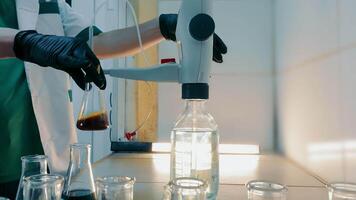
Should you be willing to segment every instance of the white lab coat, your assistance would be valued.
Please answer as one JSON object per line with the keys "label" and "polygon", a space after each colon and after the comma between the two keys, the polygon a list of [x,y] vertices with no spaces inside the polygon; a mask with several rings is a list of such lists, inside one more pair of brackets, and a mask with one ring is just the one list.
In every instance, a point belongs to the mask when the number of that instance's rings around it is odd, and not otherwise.
{"label": "white lab coat", "polygon": [[[60,173],[65,173],[68,165],[69,157],[69,145],[78,141],[74,122],[73,107],[68,94],[71,85],[69,76],[63,72],[50,68],[43,68],[31,63],[25,62],[25,69],[32,100],[33,107],[37,122],[44,151],[49,159],[49,165],[51,172]],[[64,0],[58,0],[64,35],[74,37],[89,25],[81,16],[77,14],[66,4]],[[35,29],[38,15],[39,7],[38,0],[16,0],[17,14],[19,26],[19,30],[24,30]],[[51,72],[57,75],[51,76]]]}

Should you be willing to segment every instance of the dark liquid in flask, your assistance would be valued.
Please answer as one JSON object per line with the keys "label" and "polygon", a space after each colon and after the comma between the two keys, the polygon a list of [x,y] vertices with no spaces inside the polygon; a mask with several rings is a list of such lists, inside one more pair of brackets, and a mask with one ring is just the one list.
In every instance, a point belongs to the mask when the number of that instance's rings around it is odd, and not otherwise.
{"label": "dark liquid in flask", "polygon": [[64,195],[62,196],[63,200],[95,200],[97,199],[95,195],[96,194],[89,190],[72,190],[74,191],[70,191],[68,196],[66,195]]}
{"label": "dark liquid in flask", "polygon": [[109,126],[109,124],[107,114],[106,112],[96,112],[87,116],[81,117],[83,118],[78,119],[77,124],[76,123],[78,129],[86,131],[99,130],[104,130],[108,128]]}

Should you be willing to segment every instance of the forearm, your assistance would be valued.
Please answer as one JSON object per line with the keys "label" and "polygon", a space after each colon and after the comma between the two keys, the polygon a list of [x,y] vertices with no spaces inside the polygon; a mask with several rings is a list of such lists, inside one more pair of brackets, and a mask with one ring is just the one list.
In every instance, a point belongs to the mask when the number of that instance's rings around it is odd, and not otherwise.
{"label": "forearm", "polygon": [[14,39],[16,35],[19,31],[14,29],[6,28],[0,28],[0,59],[5,58],[15,57],[15,54],[13,50],[14,40]]}
{"label": "forearm", "polygon": [[[94,51],[96,55],[100,58],[121,57],[126,56],[133,55],[139,52],[140,50],[139,40],[138,40],[136,27],[134,26],[123,29],[120,29],[100,34],[94,38]],[[157,18],[139,25],[142,39],[143,46],[145,49],[155,45],[165,38],[161,34],[159,26],[159,22],[158,18]]]}

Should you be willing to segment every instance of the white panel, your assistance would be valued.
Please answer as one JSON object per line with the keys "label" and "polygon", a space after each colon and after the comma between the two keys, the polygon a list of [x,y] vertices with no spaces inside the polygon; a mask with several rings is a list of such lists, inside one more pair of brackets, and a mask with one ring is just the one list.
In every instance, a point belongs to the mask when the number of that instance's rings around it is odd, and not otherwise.
{"label": "white panel", "polygon": [[298,67],[318,61],[329,57],[330,51],[335,49],[338,45],[337,40],[337,11],[337,0],[297,0],[276,0],[276,32],[276,63],[278,67]]}
{"label": "white panel", "polygon": [[262,72],[271,71],[272,67],[272,58],[273,54],[272,39],[273,38],[272,31],[273,24],[272,11],[272,1],[268,0],[241,0],[239,1],[224,0],[214,1],[214,18],[216,26],[215,32],[228,44],[228,54],[224,58],[224,65],[213,63],[213,73],[223,73],[227,74],[232,73],[236,73],[262,71]]}
{"label": "white panel", "polygon": [[330,180],[342,180],[339,171],[343,167],[342,143],[339,142],[343,134],[340,119],[340,71],[337,65],[340,60],[337,58],[331,58],[326,61],[292,71],[285,72],[280,76],[283,76],[280,86],[280,127],[285,153],[292,159],[297,161],[305,167],[324,178]]}
{"label": "white panel", "polygon": [[342,85],[341,89],[342,93],[342,120],[343,130],[345,134],[344,143],[343,142],[346,169],[344,173],[345,175],[345,180],[351,182],[356,182],[356,174],[353,172],[356,167],[356,94],[356,19],[355,21],[356,15],[355,11],[356,5],[356,1],[352,0],[342,0],[340,6],[340,13],[341,17],[340,22],[340,45],[339,52],[341,56],[342,72]]}
{"label": "white panel", "polygon": [[[216,32],[221,36],[228,46],[228,55],[225,56],[224,64],[213,64],[213,77],[211,80],[211,93],[208,108],[218,122],[221,140],[222,143],[237,143],[260,144],[262,149],[269,150],[273,149],[273,127],[272,118],[273,114],[272,103],[273,99],[272,74],[273,49],[272,12],[272,1],[268,0],[241,0],[237,1],[227,0],[214,1],[214,18],[216,22]],[[170,132],[178,115],[183,110],[184,102],[180,99],[181,91],[179,84],[159,84],[159,112],[158,131],[159,141],[169,141]],[[159,46],[160,58],[177,57],[177,51],[174,42],[164,42]],[[159,6],[160,13],[173,13],[178,11],[180,2],[176,0],[165,1],[161,0]]]}
{"label": "white panel", "polygon": [[221,141],[221,143],[256,144],[260,144],[262,150],[271,150],[273,143],[272,111],[272,76],[269,74],[262,74],[222,75],[213,75],[211,82],[211,98],[209,102],[208,107],[218,124]]}
{"label": "white panel", "polygon": [[276,5],[276,53],[277,57],[276,61],[279,68],[279,95],[280,125],[282,148],[289,157],[327,181],[356,181],[354,170],[355,166],[356,140],[354,120],[356,116],[356,97],[355,93],[356,77],[355,61],[356,53],[354,48],[356,40],[356,31],[355,12],[356,2],[352,0],[315,0],[311,1],[305,0],[296,1],[288,0],[277,0]]}

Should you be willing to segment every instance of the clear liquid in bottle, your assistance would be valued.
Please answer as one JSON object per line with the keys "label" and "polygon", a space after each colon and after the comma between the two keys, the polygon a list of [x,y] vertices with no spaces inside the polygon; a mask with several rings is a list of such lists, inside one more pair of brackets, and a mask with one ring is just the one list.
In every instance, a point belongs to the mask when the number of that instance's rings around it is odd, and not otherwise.
{"label": "clear liquid in bottle", "polygon": [[204,181],[208,184],[207,199],[211,200],[216,199],[219,186],[219,156],[218,152],[219,136],[217,130],[217,125],[213,117],[206,111],[205,106],[206,100],[192,99],[187,99],[186,104],[185,111],[182,113],[173,129],[171,136],[171,180],[177,178],[184,177],[188,177],[200,179]]}

